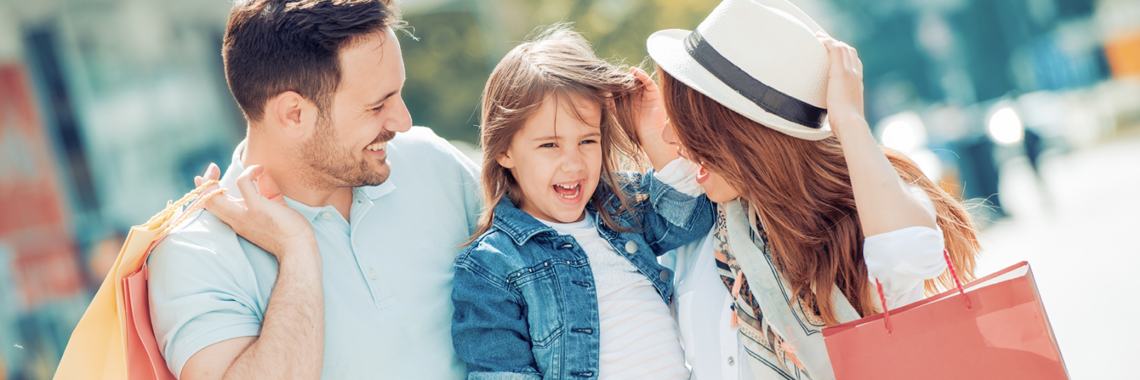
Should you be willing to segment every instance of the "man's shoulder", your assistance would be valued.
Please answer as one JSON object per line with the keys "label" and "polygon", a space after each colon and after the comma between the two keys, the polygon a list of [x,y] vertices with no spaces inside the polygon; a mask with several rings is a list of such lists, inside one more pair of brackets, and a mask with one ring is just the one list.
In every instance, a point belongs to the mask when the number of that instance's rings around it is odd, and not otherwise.
{"label": "man's shoulder", "polygon": [[190,254],[194,251],[209,253],[219,258],[229,260],[231,256],[241,254],[243,250],[239,242],[238,237],[234,230],[211,213],[203,209],[195,212],[170,232],[162,242],[157,245],[151,255],[150,263],[178,262],[169,260],[170,256],[174,257]]}
{"label": "man's shoulder", "polygon": [[416,154],[430,153],[445,154],[450,155],[453,148],[448,141],[439,136],[430,128],[419,126],[415,126],[410,128],[407,132],[399,133],[391,140],[391,144],[395,147],[402,150],[409,150]]}
{"label": "man's shoulder", "polygon": [[406,154],[414,156],[414,161],[436,164],[441,162],[456,163],[464,166],[473,165],[471,158],[447,140],[437,135],[429,127],[412,127],[409,131],[397,134],[390,144],[392,152],[397,155]]}
{"label": "man's shoulder", "polygon": [[413,126],[407,131],[402,133],[398,133],[394,139],[397,140],[405,140],[427,142],[447,142],[443,138],[438,136],[431,128],[422,126]]}

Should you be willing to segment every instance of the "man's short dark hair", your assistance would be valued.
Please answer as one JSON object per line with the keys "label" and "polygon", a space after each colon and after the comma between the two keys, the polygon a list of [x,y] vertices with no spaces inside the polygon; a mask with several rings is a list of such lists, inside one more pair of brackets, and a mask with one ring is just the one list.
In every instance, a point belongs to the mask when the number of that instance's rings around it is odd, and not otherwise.
{"label": "man's short dark hair", "polygon": [[339,52],[344,48],[373,33],[382,32],[388,27],[397,29],[403,24],[392,0],[237,0],[230,14],[222,50],[228,86],[248,121],[253,122],[263,119],[266,102],[271,98],[285,91],[293,91],[316,104],[321,113],[327,113],[341,78]]}

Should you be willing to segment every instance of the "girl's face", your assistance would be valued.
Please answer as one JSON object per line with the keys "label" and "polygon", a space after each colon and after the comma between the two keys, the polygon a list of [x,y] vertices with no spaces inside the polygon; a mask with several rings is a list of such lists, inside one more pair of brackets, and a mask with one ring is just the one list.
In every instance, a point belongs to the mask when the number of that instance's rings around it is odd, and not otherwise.
{"label": "girl's face", "polygon": [[[705,168],[702,164],[696,180],[702,188],[709,199],[714,202],[721,203],[731,201],[739,197],[740,195],[738,190],[726,182],[723,177]],[[684,154],[684,150],[675,135],[674,126],[670,123],[667,127],[663,129],[662,136],[663,140],[667,143],[676,146],[681,156],[687,158]]]}
{"label": "girl's face", "polygon": [[496,159],[500,165],[510,170],[522,191],[522,201],[518,208],[539,219],[552,222],[565,223],[580,221],[584,216],[584,209],[599,183],[602,161],[601,132],[600,128],[601,110],[599,105],[577,99],[571,100],[563,96],[557,101],[550,95],[515,135],[507,152]]}

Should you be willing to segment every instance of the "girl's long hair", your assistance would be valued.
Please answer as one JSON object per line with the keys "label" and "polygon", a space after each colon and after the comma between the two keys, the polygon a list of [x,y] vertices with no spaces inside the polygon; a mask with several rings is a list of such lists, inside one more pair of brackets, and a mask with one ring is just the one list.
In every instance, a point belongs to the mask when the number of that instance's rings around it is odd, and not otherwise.
{"label": "girl's long hair", "polygon": [[[516,134],[545,101],[556,101],[576,112],[575,102],[595,103],[601,109],[600,138],[602,153],[602,164],[599,188],[609,187],[618,197],[622,206],[613,213],[605,207],[598,207],[601,220],[612,229],[626,231],[611,218],[625,211],[637,216],[627,194],[620,190],[621,176],[614,175],[625,165],[641,168],[640,150],[629,137],[635,135],[632,130],[623,130],[633,126],[632,96],[640,91],[641,85],[625,66],[611,64],[597,58],[590,44],[564,22],[540,30],[532,37],[509,52],[494,69],[483,92],[480,141],[483,151],[481,187],[484,207],[476,230],[467,245],[491,228],[494,217],[494,208],[505,195],[516,205],[521,204],[522,193],[510,171],[498,164],[497,159],[507,151]],[[602,191],[595,191],[591,201],[600,206]]]}
{"label": "girl's long hair", "polygon": [[[804,305],[813,305],[827,326],[838,324],[831,292],[835,284],[853,307],[864,317],[875,314],[878,299],[869,280],[863,253],[863,237],[848,170],[840,143],[834,136],[816,142],[795,138],[766,127],[739,114],[680,82],[658,67],[666,111],[675,129],[678,139],[690,158],[723,177],[728,184],[739,190],[741,197],[755,208],[767,234],[773,260],[793,293],[799,296]],[[974,279],[975,257],[980,249],[970,216],[959,200],[931,182],[912,161],[897,151],[881,148],[904,182],[924,190],[933,202],[951,260],[963,282]],[[926,293],[933,294],[953,286],[950,270],[924,284]]]}

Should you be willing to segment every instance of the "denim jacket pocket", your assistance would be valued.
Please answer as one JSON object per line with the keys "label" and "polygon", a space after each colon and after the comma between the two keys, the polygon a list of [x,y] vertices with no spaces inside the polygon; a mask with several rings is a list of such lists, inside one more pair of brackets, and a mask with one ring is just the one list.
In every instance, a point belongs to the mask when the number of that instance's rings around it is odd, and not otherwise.
{"label": "denim jacket pocket", "polygon": [[508,275],[523,297],[526,303],[526,311],[532,345],[536,347],[545,347],[551,344],[559,338],[563,331],[563,325],[562,316],[564,307],[556,272],[553,264],[546,262],[528,268],[524,268]]}

